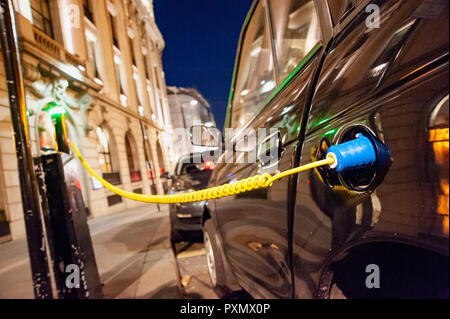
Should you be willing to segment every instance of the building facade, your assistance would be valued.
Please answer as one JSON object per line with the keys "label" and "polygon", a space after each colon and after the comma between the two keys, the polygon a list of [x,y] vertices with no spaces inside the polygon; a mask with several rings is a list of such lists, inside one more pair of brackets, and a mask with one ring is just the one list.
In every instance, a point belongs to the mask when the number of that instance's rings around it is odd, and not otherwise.
{"label": "building facade", "polygon": [[207,100],[194,88],[187,88],[171,86],[167,86],[167,90],[168,98],[172,121],[172,125],[174,132],[173,136],[174,140],[174,159],[177,160],[181,157],[190,153],[205,151],[207,148],[199,146],[193,146],[190,140],[188,132],[190,131],[192,126],[202,124],[208,126],[214,127],[216,126],[213,114],[210,106]]}
{"label": "building facade", "polygon": [[[165,42],[155,22],[152,0],[14,0],[28,112],[28,123],[31,137],[33,157],[54,150],[54,129],[51,118],[51,111],[56,109],[65,114],[68,138],[77,144],[88,164],[112,183],[127,190],[147,194],[164,193],[159,173],[173,168],[171,122],[161,57]],[[7,226],[11,239],[24,236],[23,214],[7,92],[4,78],[3,61],[0,61],[0,223]],[[124,199],[102,187],[80,166],[77,170],[86,204],[94,217],[139,206],[144,204]]]}

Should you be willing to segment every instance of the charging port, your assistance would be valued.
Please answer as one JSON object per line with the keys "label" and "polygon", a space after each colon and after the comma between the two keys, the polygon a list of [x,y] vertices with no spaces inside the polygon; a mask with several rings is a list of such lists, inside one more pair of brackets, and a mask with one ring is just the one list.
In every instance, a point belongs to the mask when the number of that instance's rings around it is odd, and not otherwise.
{"label": "charging port", "polygon": [[[346,187],[352,190],[361,192],[375,189],[382,181],[386,175],[391,164],[391,156],[389,148],[367,128],[363,126],[355,126],[346,130],[339,138],[337,145],[341,145],[347,142],[354,141],[356,146],[360,146],[359,150],[354,149],[355,153],[361,152],[355,155],[361,163],[353,166],[351,162],[346,164],[351,167],[343,169],[339,169],[337,173],[339,181]],[[352,153],[354,150],[350,150],[346,153]],[[329,151],[333,151],[333,147],[330,147]],[[354,159],[349,156],[349,160]]]}

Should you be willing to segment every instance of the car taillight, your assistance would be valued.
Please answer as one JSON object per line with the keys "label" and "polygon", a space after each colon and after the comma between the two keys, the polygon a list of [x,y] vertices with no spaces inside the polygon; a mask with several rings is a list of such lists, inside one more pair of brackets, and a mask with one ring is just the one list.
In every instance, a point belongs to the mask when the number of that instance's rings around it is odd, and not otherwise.
{"label": "car taillight", "polygon": [[214,163],[211,161],[206,161],[203,163],[204,167],[205,170],[209,170],[214,168]]}

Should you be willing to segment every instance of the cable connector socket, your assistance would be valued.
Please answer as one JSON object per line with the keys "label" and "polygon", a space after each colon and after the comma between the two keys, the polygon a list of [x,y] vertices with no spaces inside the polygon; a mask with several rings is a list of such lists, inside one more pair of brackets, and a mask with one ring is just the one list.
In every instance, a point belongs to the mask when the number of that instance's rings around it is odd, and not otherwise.
{"label": "cable connector socket", "polygon": [[326,157],[334,159],[334,163],[329,166],[334,170],[339,173],[349,169],[367,166],[371,166],[375,164],[377,160],[376,150],[370,139],[362,134],[357,134],[356,139],[329,147]]}

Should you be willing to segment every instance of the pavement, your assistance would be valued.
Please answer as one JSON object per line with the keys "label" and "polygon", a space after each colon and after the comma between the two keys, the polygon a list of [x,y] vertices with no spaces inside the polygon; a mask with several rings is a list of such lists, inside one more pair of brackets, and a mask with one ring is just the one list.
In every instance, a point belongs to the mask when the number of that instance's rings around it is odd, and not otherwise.
{"label": "pavement", "polygon": [[93,240],[96,259],[101,281],[104,285],[103,290],[104,298],[131,298],[135,299],[162,298],[181,298],[182,294],[178,282],[178,274],[176,261],[170,241],[170,222],[167,209],[162,209],[159,213],[154,205],[143,207],[138,209],[91,220],[89,224]]}
{"label": "pavement", "polygon": [[[181,298],[188,299],[217,298],[210,282],[203,243],[199,242],[186,242],[178,243],[172,247],[170,240],[170,221],[167,207],[162,206],[160,213],[154,205],[148,205],[143,207],[92,219],[88,221],[94,248],[95,255],[101,281],[103,285],[103,294],[106,299],[142,299],[157,298],[172,299]],[[31,274],[26,239],[22,239],[0,244],[0,299],[13,299],[34,298],[32,287]]]}
{"label": "pavement", "polygon": [[[103,288],[104,298],[184,298],[184,293],[180,284],[177,263],[170,241],[170,223],[167,210],[163,206],[160,213],[153,204],[143,207],[89,220],[89,225],[93,242],[96,259]],[[0,244],[0,299],[13,298],[34,298],[32,287],[31,275],[26,240],[22,239]]]}

